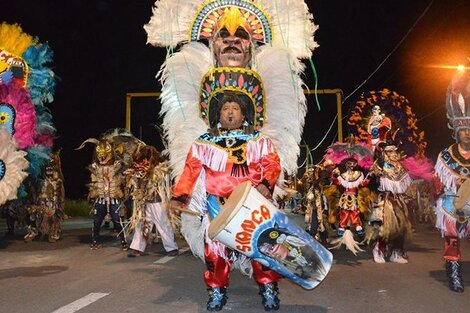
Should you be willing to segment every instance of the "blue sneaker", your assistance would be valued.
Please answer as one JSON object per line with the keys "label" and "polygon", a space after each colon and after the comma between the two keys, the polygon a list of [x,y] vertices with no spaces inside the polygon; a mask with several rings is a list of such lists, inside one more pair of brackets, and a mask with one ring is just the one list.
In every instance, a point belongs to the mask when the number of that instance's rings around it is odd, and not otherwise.
{"label": "blue sneaker", "polygon": [[265,311],[276,310],[278,310],[280,305],[280,301],[278,297],[279,292],[278,289],[277,284],[275,281],[274,283],[270,283],[263,285],[260,286],[260,293],[262,297],[262,302]]}
{"label": "blue sneaker", "polygon": [[210,288],[208,289],[209,299],[207,303],[207,310],[210,311],[220,311],[226,303],[227,299],[226,292],[226,288]]}
{"label": "blue sneaker", "polygon": [[338,229],[337,233],[338,237],[342,237],[344,234],[345,229],[343,228],[338,228]]}

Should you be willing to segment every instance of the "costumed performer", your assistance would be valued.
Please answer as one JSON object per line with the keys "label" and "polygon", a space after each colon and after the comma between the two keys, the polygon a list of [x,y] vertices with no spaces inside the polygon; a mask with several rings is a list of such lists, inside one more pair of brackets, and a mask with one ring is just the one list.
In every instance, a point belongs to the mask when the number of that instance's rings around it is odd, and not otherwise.
{"label": "costumed performer", "polygon": [[[222,198],[226,198],[230,195],[234,188],[244,181],[250,181],[263,196],[270,198],[272,191],[281,171],[279,157],[270,138],[258,131],[254,130],[252,123],[245,119],[249,117],[248,107],[253,105],[247,96],[226,91],[220,94],[221,98],[219,103],[211,104],[219,108],[215,118],[219,121],[206,133],[200,136],[193,144],[188,154],[183,173],[174,187],[171,208],[175,210],[187,204],[200,175],[203,173],[205,187],[208,194],[207,201],[207,209],[211,221],[219,214]],[[232,254],[237,254],[216,242],[206,241],[204,255],[207,268],[204,278],[209,291],[210,298],[207,306],[208,310],[220,310],[226,302],[226,290],[229,284],[229,277]],[[279,301],[277,297],[277,282],[281,276],[273,271],[252,260],[254,278],[260,286],[263,298],[263,303],[266,310],[279,308]],[[213,251],[217,249],[223,251]]]}
{"label": "costumed performer", "polygon": [[148,145],[137,147],[133,155],[133,165],[123,173],[128,177],[127,180],[126,188],[133,201],[133,210],[129,230],[134,230],[134,234],[130,247],[130,251],[127,257],[133,257],[142,256],[150,239],[153,226],[155,226],[162,240],[163,246],[168,256],[176,256],[178,253],[178,247],[175,241],[174,232],[169,220],[167,213],[167,207],[171,194],[171,185],[168,162],[163,160],[155,147]]}
{"label": "costumed performer", "polygon": [[457,142],[440,152],[435,167],[435,172],[442,185],[442,193],[436,204],[436,226],[441,232],[444,239],[444,248],[443,257],[445,261],[450,290],[463,293],[464,289],[460,260],[461,261],[460,240],[469,236],[470,232],[470,178],[470,71],[455,74],[448,88],[446,102],[447,116],[449,120],[449,128],[453,130],[453,137]]}
{"label": "costumed performer", "polygon": [[[214,125],[209,125],[209,117],[218,107],[208,105],[214,94],[222,89],[243,90],[254,106],[253,117],[255,130],[261,130],[271,138],[278,151],[282,168],[289,176],[297,171],[297,159],[306,110],[306,100],[302,88],[302,81],[299,75],[304,70],[299,58],[309,58],[316,45],[312,35],[316,28],[304,0],[280,2],[275,5],[271,1],[223,0],[212,0],[201,2],[187,0],[175,2],[170,0],[158,0],[155,4],[150,22],[144,27],[148,35],[148,42],[156,46],[173,48],[182,43],[181,50],[169,55],[159,74],[162,82],[162,108],[161,113],[164,117],[163,126],[168,144],[169,158],[173,176],[177,178],[183,172],[185,161],[184,157],[196,138]],[[200,218],[183,213],[181,217],[181,230],[193,253],[204,260],[204,238],[208,223],[206,216],[206,196],[203,184],[197,184],[187,207],[200,214]],[[252,274],[250,262],[235,262],[244,274]],[[276,302],[263,300],[267,309],[279,307]],[[213,310],[222,308],[220,303],[209,304],[208,309]],[[277,291],[273,290],[270,296],[277,295]],[[210,42],[208,47],[201,42]],[[266,101],[270,107],[266,111]],[[264,89],[261,83],[264,79]]]}
{"label": "costumed performer", "polygon": [[389,262],[404,264],[408,263],[405,253],[404,246],[406,239],[410,238],[413,231],[413,212],[407,203],[408,199],[406,192],[413,180],[401,163],[403,156],[399,148],[399,143],[394,141],[395,135],[392,138],[378,144],[375,151],[376,155],[376,160],[370,170],[379,178],[378,198],[376,206],[371,214],[370,225],[375,228],[376,232],[371,232],[371,237],[366,237],[366,242],[376,241],[373,250],[373,258],[376,263],[385,263],[385,258],[391,249]]}
{"label": "costumed performer", "polygon": [[28,227],[28,234],[23,238],[27,242],[32,241],[39,233],[43,236],[47,236],[49,242],[55,242],[61,238],[61,223],[64,218],[65,199],[64,180],[61,167],[60,155],[60,151],[50,153],[50,160],[44,171],[44,176],[41,182],[41,187],[37,199],[37,203],[33,205],[29,208],[30,217],[31,221]]}

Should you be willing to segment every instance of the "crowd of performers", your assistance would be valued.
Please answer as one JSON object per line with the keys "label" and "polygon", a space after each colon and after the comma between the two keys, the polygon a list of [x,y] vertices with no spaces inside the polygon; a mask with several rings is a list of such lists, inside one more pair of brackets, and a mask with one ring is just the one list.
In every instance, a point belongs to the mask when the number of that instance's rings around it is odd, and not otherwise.
{"label": "crowd of performers", "polygon": [[434,223],[441,232],[444,239],[443,255],[450,289],[458,293],[464,290],[461,268],[460,239],[468,237],[470,212],[469,208],[470,188],[469,172],[470,168],[470,118],[467,114],[470,103],[470,72],[458,73],[453,78],[447,92],[446,106],[449,125],[456,143],[442,151],[434,163],[424,155],[425,143],[423,133],[418,131],[415,118],[407,99],[387,89],[364,93],[357,102],[348,121],[350,136],[344,143],[334,143],[329,147],[320,163],[307,169],[301,179],[291,179],[278,199],[284,207],[289,206],[294,213],[305,214],[306,230],[331,249],[337,249],[344,245],[356,255],[369,246],[376,263],[394,262],[404,264],[408,263],[408,257],[405,251],[405,244],[411,240],[418,223]]}
{"label": "crowd of performers", "polygon": [[[181,233],[195,255],[205,262],[204,279],[208,292],[207,310],[220,311],[228,300],[229,274],[234,267],[257,282],[264,310],[279,310],[279,274],[262,258],[252,259],[233,247],[212,239],[207,233],[211,223],[221,215],[225,203],[235,189],[248,181],[267,202],[274,202],[281,210],[290,206],[295,211],[304,211],[307,231],[331,250],[344,246],[355,254],[363,253],[369,245],[375,262],[409,263],[404,246],[411,238],[418,221],[435,221],[445,240],[444,256],[451,290],[463,292],[460,264],[459,240],[468,236],[470,211],[468,205],[470,161],[470,79],[468,73],[456,76],[449,87],[447,103],[449,125],[454,131],[455,144],[442,151],[434,167],[425,154],[426,143],[407,98],[387,89],[363,93],[350,111],[348,139],[329,146],[320,164],[307,168],[299,182],[296,177],[299,148],[306,112],[306,99],[302,89],[303,59],[309,59],[317,45],[313,38],[316,27],[304,1],[233,0],[189,1],[157,0],[149,23],[144,26],[151,45],[172,49],[158,75],[162,85],[161,110],[166,148],[163,153],[121,129],[108,130],[98,137],[85,140],[79,149],[89,143],[94,145],[93,161],[88,168],[90,175],[88,199],[92,207],[93,222],[90,239],[92,250],[101,248],[100,231],[104,222],[112,222],[122,251],[129,250],[128,235],[134,232],[128,257],[143,256],[155,227],[169,256],[179,254],[175,236]],[[52,242],[60,240],[65,198],[59,154],[51,152],[55,131],[44,103],[52,101],[54,74],[45,66],[50,60],[48,47],[25,33],[18,26],[3,23],[0,30],[0,203],[11,233],[21,214],[29,227],[24,241],[32,241],[40,234]],[[305,243],[290,232],[271,231],[269,235],[270,244],[257,247],[268,257],[283,259],[296,271],[309,267],[315,270],[332,260],[317,258],[318,264],[309,263],[301,248]],[[4,38],[25,43],[9,50]],[[43,85],[36,84],[36,76],[41,76]]]}

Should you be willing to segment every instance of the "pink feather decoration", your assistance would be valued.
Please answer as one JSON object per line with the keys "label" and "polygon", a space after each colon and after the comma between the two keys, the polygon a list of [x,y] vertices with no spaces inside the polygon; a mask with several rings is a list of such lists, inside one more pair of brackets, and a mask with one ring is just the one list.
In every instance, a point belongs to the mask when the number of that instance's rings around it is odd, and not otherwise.
{"label": "pink feather decoration", "polygon": [[[351,153],[353,154],[348,153],[348,144],[338,142],[328,147],[324,159],[332,162],[336,165],[339,165],[344,159],[352,157],[358,161],[358,165],[366,170],[370,169],[374,161],[372,152],[370,152],[370,155],[362,155],[362,156],[357,153]],[[362,147],[370,150],[366,143],[357,143],[353,145],[357,147]],[[341,149],[334,149],[331,147],[336,147]]]}
{"label": "pink feather decoration", "polygon": [[432,161],[425,157],[419,157],[414,156],[403,159],[401,162],[402,165],[413,179],[422,179],[426,181],[433,181],[434,173],[434,167]]}
{"label": "pink feather decoration", "polygon": [[17,141],[19,149],[23,150],[33,145],[36,134],[36,115],[34,105],[31,101],[28,91],[26,89],[15,84],[0,84],[0,103],[5,103],[10,105],[14,108],[16,117],[13,126],[15,132],[13,136],[16,141]]}

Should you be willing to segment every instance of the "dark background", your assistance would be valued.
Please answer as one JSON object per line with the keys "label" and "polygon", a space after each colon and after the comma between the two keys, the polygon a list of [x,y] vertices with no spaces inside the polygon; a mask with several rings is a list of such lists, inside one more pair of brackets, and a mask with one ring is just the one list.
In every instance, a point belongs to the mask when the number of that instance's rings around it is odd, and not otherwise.
{"label": "dark background", "polygon": [[[445,115],[444,102],[446,89],[454,70],[433,68],[432,65],[454,65],[464,63],[470,54],[470,1],[466,0],[347,0],[306,0],[319,27],[315,37],[320,46],[312,55],[319,79],[319,89],[341,88],[347,98],[342,106],[345,113],[362,91],[389,88],[408,98],[419,120],[418,126],[427,132],[428,156],[435,158],[440,149],[453,142]],[[54,102],[49,105],[58,133],[56,148],[62,148],[62,161],[68,199],[76,199],[85,197],[89,175],[85,168],[91,161],[92,145],[80,151],[73,150],[85,139],[97,136],[108,129],[125,126],[125,101],[127,92],[155,92],[161,90],[154,77],[166,56],[166,50],[146,45],[146,36],[143,26],[150,18],[153,1],[143,0],[1,0],[0,20],[21,25],[24,31],[49,43],[55,54],[53,68],[59,79]],[[312,148],[316,146],[324,136],[336,112],[335,96],[318,96],[322,106],[320,113],[309,96],[309,111],[304,132],[304,142]],[[160,103],[155,99],[147,99],[133,103],[132,133],[161,149],[162,145],[158,133],[150,124],[161,124],[158,115]],[[334,139],[337,125],[313,154],[314,160],[320,160],[324,150]],[[305,73],[305,80],[310,89],[314,87],[312,71],[309,66]],[[350,94],[378,68],[377,72],[355,93]],[[429,5],[429,8],[417,24],[413,26]]]}

